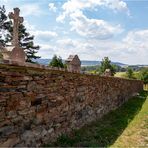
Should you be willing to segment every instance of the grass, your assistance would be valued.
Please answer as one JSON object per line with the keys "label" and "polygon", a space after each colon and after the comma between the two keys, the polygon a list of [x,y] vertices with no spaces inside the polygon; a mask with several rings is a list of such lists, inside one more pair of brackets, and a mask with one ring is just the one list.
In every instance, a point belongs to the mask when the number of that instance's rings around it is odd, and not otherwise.
{"label": "grass", "polygon": [[70,135],[65,135],[65,134],[59,137],[56,142],[48,144],[47,146],[58,147],[56,146],[65,147],[71,147],[69,146],[78,147],[108,147],[113,146],[113,147],[117,146],[121,147],[130,146],[148,146],[148,97],[146,98],[148,95],[148,91],[143,91],[140,95],[132,98],[118,109],[110,112],[101,119],[91,123],[78,130],[74,130]]}
{"label": "grass", "polygon": [[[115,75],[115,77],[118,77],[127,78],[126,73],[127,72],[116,72]],[[133,78],[135,79],[139,79],[139,74],[140,76],[139,72],[133,72]]]}
{"label": "grass", "polygon": [[144,86],[144,90],[147,91],[148,91],[148,84],[145,84]]}
{"label": "grass", "polygon": [[126,77],[126,72],[116,72],[114,76],[117,77],[127,78]]}
{"label": "grass", "polygon": [[[124,131],[121,135],[115,142],[112,146],[115,147],[128,147],[126,146],[135,147],[148,147],[148,96],[147,98],[142,107],[140,111],[136,115],[132,121]],[[148,93],[146,94],[148,95]]]}

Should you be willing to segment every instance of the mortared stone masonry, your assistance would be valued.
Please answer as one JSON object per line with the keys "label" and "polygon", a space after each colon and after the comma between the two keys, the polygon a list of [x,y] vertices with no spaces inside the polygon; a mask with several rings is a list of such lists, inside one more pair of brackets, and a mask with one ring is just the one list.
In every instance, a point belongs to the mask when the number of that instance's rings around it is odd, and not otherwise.
{"label": "mortared stone masonry", "polygon": [[68,72],[56,70],[51,70],[40,68],[32,68],[20,66],[15,66],[4,64],[0,64],[0,146],[4,147],[4,146],[8,147],[17,146],[17,147],[24,146],[40,146],[43,144],[48,143],[55,140],[60,134],[65,133],[69,133],[73,129],[77,129],[90,122],[99,118],[110,111],[117,108],[126,101],[132,96],[143,89],[143,82],[141,81],[110,77],[102,77]]}

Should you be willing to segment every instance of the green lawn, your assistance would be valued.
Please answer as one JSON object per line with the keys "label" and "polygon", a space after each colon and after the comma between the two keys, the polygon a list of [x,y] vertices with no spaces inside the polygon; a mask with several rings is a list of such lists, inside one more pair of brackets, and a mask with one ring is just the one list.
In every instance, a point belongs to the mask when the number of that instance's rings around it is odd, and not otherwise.
{"label": "green lawn", "polygon": [[100,147],[119,146],[123,147],[128,146],[148,146],[148,95],[148,91],[143,91],[139,96],[131,98],[131,99],[119,108],[116,110],[111,112],[106,115],[101,119],[91,123],[91,124],[85,126],[79,130],[74,130],[69,136],[67,135],[63,135],[60,137],[58,139],[55,143],[51,143],[45,146],[61,146],[67,147],[65,146],[70,146],[81,147],[79,146],[88,147]]}

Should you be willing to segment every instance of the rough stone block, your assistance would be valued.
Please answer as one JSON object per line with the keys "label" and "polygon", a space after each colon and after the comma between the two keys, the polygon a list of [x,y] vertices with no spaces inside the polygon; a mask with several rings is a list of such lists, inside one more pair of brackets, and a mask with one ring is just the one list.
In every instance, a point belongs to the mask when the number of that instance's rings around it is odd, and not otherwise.
{"label": "rough stone block", "polygon": [[15,137],[11,138],[10,138],[6,141],[0,144],[2,148],[3,147],[14,147],[18,142],[19,144],[19,138]]}
{"label": "rough stone block", "polygon": [[13,126],[3,126],[5,127],[1,127],[0,130],[0,137],[4,137],[16,132]]}

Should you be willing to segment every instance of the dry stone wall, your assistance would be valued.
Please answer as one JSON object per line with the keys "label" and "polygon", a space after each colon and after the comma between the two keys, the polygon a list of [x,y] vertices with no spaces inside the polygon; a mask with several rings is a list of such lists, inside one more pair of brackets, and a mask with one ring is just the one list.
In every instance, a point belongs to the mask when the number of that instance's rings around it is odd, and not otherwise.
{"label": "dry stone wall", "polygon": [[33,68],[17,66],[13,66],[1,64],[0,67],[0,146],[39,146],[43,144],[54,140],[62,133],[69,133],[72,129],[76,129],[81,127],[85,124],[99,118],[108,112],[118,107],[122,104],[132,96],[143,89],[143,84],[141,81],[124,79],[111,77],[105,77],[93,76],[81,74],[64,72],[65,71],[50,70],[38,68]]}

